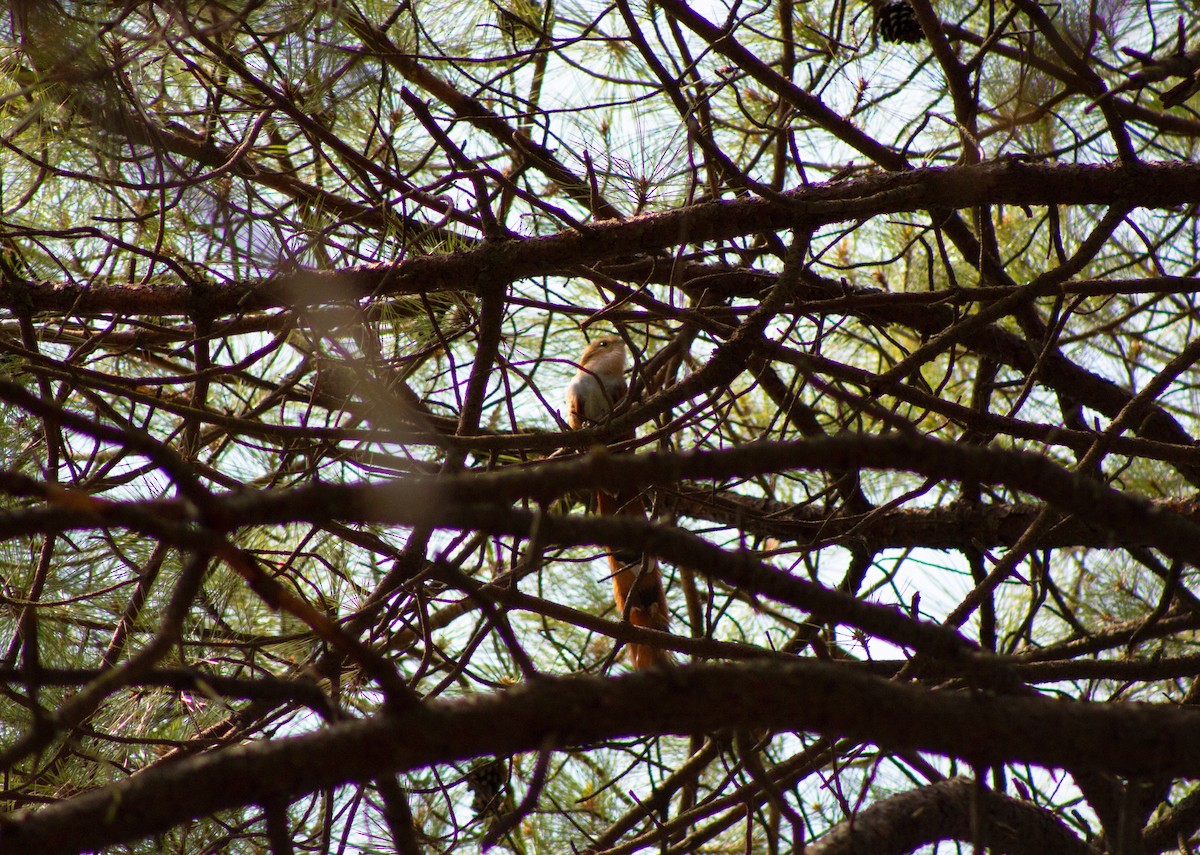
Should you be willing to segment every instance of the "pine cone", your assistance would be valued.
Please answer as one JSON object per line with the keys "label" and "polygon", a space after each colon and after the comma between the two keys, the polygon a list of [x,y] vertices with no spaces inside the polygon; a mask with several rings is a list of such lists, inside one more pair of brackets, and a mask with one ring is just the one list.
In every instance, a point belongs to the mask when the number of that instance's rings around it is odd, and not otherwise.
{"label": "pine cone", "polygon": [[508,785],[509,771],[507,762],[499,758],[478,760],[470,769],[466,779],[474,794],[472,807],[478,816],[487,813],[499,813],[499,808],[502,801],[501,792]]}
{"label": "pine cone", "polygon": [[886,41],[896,43],[915,43],[923,40],[924,35],[911,4],[906,0],[891,0],[878,11],[878,30],[880,37]]}

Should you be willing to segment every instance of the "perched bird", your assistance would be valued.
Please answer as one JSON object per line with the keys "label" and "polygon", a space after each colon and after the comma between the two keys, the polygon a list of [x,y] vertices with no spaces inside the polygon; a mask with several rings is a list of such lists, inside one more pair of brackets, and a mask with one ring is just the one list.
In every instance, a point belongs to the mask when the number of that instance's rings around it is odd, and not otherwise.
{"label": "perched bird", "polygon": [[[577,372],[568,386],[566,394],[566,417],[571,428],[578,429],[603,422],[628,390],[624,375],[627,353],[624,342],[618,336],[604,336],[591,341],[579,359]],[[661,575],[653,558],[638,552],[610,548],[607,556],[610,567],[616,606],[636,626],[665,631],[669,623],[669,615]],[[640,494],[634,490],[611,492],[597,489],[597,509],[600,514],[645,516],[645,507]],[[641,669],[672,661],[669,652],[652,646],[632,643],[628,647],[630,661],[635,668]]]}
{"label": "perched bird", "polygon": [[628,390],[624,375],[627,355],[626,346],[618,336],[609,335],[597,338],[586,347],[578,362],[579,369],[568,386],[566,394],[567,421],[571,428],[576,430],[602,421]]}

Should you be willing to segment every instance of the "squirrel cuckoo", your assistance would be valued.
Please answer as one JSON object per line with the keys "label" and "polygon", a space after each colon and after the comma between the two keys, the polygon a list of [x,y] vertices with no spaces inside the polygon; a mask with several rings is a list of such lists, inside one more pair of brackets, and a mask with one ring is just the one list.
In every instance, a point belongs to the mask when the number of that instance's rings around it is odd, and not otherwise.
{"label": "squirrel cuckoo", "polygon": [[[618,336],[602,336],[591,342],[579,357],[578,370],[566,391],[566,409],[568,425],[575,430],[603,421],[628,390],[624,375],[627,353],[624,342]],[[652,559],[643,566],[643,556],[638,552],[610,549],[608,554],[616,606],[636,626],[664,631],[668,628],[669,616],[661,575]],[[644,516],[645,510],[640,494],[635,492],[616,495],[597,489],[598,513]],[[630,661],[634,668],[641,669],[671,661],[669,652],[650,646],[631,642],[628,646]]]}

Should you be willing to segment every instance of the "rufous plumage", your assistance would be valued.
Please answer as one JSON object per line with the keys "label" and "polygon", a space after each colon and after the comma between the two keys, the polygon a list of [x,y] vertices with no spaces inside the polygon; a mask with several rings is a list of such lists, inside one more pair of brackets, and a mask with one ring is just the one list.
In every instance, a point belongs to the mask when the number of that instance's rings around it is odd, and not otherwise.
{"label": "rufous plumage", "polygon": [[[578,362],[579,368],[568,386],[566,394],[566,419],[571,428],[578,429],[602,423],[628,391],[624,375],[628,350],[620,337],[611,335],[597,338],[586,347]],[[635,626],[664,631],[668,628],[669,616],[661,575],[655,561],[637,552],[627,552],[609,548],[608,558],[617,609]],[[597,490],[597,512],[607,515],[646,515],[641,495],[635,492],[616,494]],[[637,670],[672,661],[668,651],[648,645],[633,643],[628,645],[630,662]]]}

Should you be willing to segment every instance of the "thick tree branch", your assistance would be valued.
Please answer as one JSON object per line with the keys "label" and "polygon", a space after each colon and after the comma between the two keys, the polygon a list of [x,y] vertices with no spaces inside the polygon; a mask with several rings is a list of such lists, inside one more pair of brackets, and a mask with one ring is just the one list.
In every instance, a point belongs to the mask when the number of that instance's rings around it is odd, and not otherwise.
{"label": "thick tree branch", "polygon": [[614,679],[587,677],[546,678],[499,694],[456,701],[433,701],[406,713],[337,725],[307,736],[258,742],[148,770],[137,776],[36,811],[7,817],[0,825],[0,845],[19,851],[76,852],[152,834],[199,816],[272,799],[292,800],[319,789],[486,754],[510,754],[551,745],[557,750],[581,748],[599,740],[637,735],[683,735],[733,727],[804,731],[850,738],[889,750],[924,750],[982,765],[1013,762],[1140,775],[1200,776],[1200,712],[1170,706],[1128,703],[1108,705],[1046,699],[998,697],[975,693],[933,692],[820,663],[703,666],[635,674]]}
{"label": "thick tree branch", "polygon": [[266,308],[318,304],[355,295],[365,298],[445,291],[461,292],[493,287],[498,277],[508,281],[547,275],[567,275],[577,265],[636,260],[639,254],[663,252],[684,242],[704,243],[787,229],[800,219],[814,226],[932,208],[962,209],[988,205],[1096,205],[1125,203],[1141,208],[1170,208],[1200,199],[1200,164],[1173,162],[1155,164],[1099,165],[1033,163],[1011,160],[960,167],[918,169],[800,188],[781,194],[787,203],[757,199],[709,202],[626,220],[608,220],[558,234],[474,247],[460,252],[411,257],[395,264],[381,264],[330,272],[310,271],[257,282],[204,286],[196,283],[146,286],[57,283],[6,284],[0,290],[0,304],[84,315],[133,309],[157,315],[183,314],[200,308],[214,317]]}
{"label": "thick tree branch", "polygon": [[1035,805],[996,793],[966,778],[958,777],[913,790],[879,801],[833,829],[809,850],[809,855],[856,855],[861,852],[876,855],[904,855],[928,844],[949,840],[977,843],[996,855],[1041,855],[1052,852],[1058,855],[1097,855],[1097,851],[1075,835],[1053,815]]}

